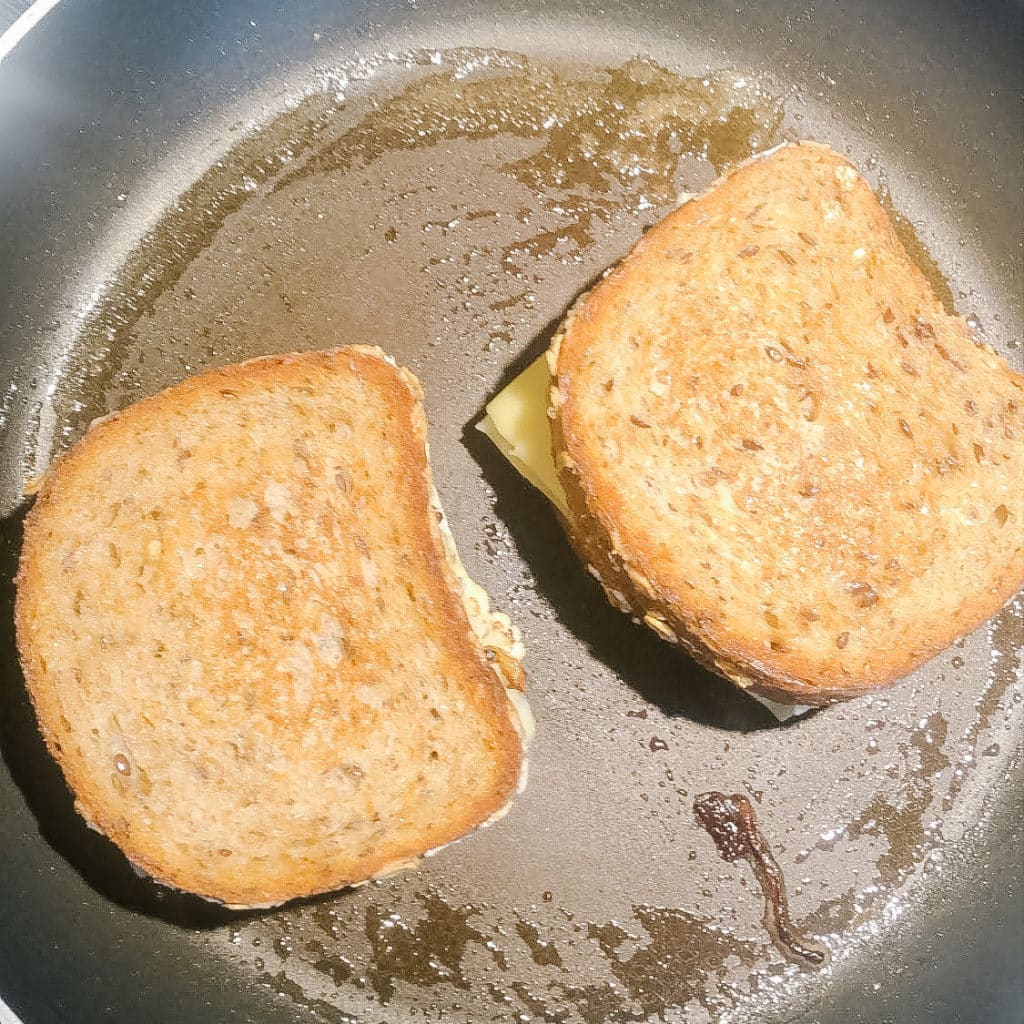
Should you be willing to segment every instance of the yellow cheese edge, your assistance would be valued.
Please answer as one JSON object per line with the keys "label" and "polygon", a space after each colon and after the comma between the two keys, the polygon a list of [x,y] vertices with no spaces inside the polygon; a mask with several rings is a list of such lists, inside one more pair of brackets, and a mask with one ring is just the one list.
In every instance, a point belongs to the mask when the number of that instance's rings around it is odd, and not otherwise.
{"label": "yellow cheese edge", "polygon": [[477,428],[487,436],[525,479],[544,494],[565,515],[568,510],[566,497],[558,476],[552,452],[551,425],[548,415],[548,392],[552,381],[545,356],[541,355],[486,405],[484,417],[477,423]]}
{"label": "yellow cheese edge", "polygon": [[[567,501],[557,473],[552,450],[551,423],[548,414],[548,394],[552,382],[546,355],[541,355],[485,405],[485,415],[476,425],[495,445],[519,473],[550,500],[563,515],[567,515]],[[805,706],[780,704],[744,690],[781,721],[804,714],[811,709]]]}

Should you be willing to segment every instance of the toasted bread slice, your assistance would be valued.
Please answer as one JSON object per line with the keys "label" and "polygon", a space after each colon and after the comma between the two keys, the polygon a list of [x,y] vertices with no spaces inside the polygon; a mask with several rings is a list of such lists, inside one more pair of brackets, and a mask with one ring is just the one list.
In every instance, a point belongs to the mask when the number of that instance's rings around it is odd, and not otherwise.
{"label": "toasted bread slice", "polygon": [[551,346],[553,446],[567,498],[569,535],[615,604],[740,685],[778,701],[817,705],[854,695],[903,676],[994,613],[1024,578],[1024,380],[945,311],[902,247],[877,197],[849,163],[824,145],[788,145],[747,163],[653,227],[622,264],[577,304]]}
{"label": "toasted bread slice", "polygon": [[17,645],[42,731],[88,822],[114,840],[133,862],[159,881],[235,906],[264,906],[337,888],[388,872],[496,817],[509,804],[524,768],[525,708],[517,632],[464,575],[432,488],[419,383],[374,348],[262,358],[188,379],[101,422],[51,468],[26,523],[16,603]]}

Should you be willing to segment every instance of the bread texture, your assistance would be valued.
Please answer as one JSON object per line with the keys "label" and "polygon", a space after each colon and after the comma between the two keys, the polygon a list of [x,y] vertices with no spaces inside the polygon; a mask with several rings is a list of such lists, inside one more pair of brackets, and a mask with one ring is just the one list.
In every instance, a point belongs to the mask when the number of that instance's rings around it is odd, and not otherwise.
{"label": "bread texture", "polygon": [[745,164],[654,226],[618,267],[576,304],[549,350],[553,450],[570,508],[565,522],[571,540],[614,604],[735,683],[776,701],[815,705],[853,696],[902,677],[993,614],[1024,580],[1024,380],[943,307],[896,237],[892,224],[869,186],[846,160],[821,144],[788,144]]}
{"label": "bread texture", "polygon": [[528,709],[520,694],[522,646],[516,631],[464,574],[432,487],[421,389],[415,377],[372,347],[261,358],[194,377],[101,421],[50,469],[26,522],[16,601],[17,640],[28,689],[43,733],[87,821],[118,844],[132,862],[159,881],[234,906],[267,906],[384,875],[503,813],[524,774]]}

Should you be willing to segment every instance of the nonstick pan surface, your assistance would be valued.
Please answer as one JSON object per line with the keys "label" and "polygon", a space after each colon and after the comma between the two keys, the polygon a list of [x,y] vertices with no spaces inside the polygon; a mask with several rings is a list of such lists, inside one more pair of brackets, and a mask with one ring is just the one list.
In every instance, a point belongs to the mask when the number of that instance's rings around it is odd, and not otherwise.
{"label": "nonstick pan surface", "polygon": [[[552,512],[472,428],[486,400],[544,347],[568,303],[686,191],[699,190],[731,163],[788,137],[826,140],[863,168],[897,218],[907,246],[944,298],[1017,367],[1021,362],[1021,7],[912,4],[603,5],[335,4],[108,5],[66,0],[0,66],[0,215],[5,243],[0,325],[2,635],[0,994],[24,1020],[631,1021],[1019,1020],[1022,1002],[1020,601],[896,688],[786,724],[615,613],[569,551]],[[81,822],[38,737],[13,648],[11,602],[26,484],[96,416],[204,368],[257,354],[346,343],[380,343],[420,376],[425,386],[436,480],[469,571],[523,627],[538,735],[528,791],[505,821],[393,880],[273,912],[239,915],[154,887]],[[708,789],[748,793],[786,874],[794,918],[831,947],[832,964],[814,971],[785,962],[761,929],[761,898],[745,864],[725,864],[692,817],[693,796]]]}

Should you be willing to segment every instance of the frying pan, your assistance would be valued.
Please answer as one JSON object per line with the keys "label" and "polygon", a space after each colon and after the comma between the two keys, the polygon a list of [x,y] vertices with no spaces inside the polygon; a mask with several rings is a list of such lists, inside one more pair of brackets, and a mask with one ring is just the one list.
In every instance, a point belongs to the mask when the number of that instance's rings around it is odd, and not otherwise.
{"label": "frying pan", "polygon": [[[785,724],[613,612],[569,553],[551,511],[471,429],[486,399],[542,348],[569,301],[667,209],[672,189],[700,189],[729,161],[786,137],[817,137],[850,154],[891,206],[910,250],[943,295],[1005,356],[1021,363],[1021,3],[823,2],[578,3],[374,2],[109,4],[63,0],[0,63],[0,211],[5,260],[0,291],[0,655],[0,815],[0,996],[23,1021],[464,1020],[1019,1021],[1024,1003],[1021,864],[1021,602],[893,690]],[[469,570],[524,627],[539,732],[528,791],[503,824],[464,841],[417,873],[265,914],[234,914],[139,879],[107,841],[85,829],[39,739],[14,653],[11,607],[26,483],[95,416],[202,368],[252,354],[349,342],[381,343],[424,379],[436,478]],[[692,818],[692,797],[708,788],[748,793],[788,879],[793,916],[832,948],[832,964],[814,972],[784,962],[761,931],[761,899],[743,864],[724,864]],[[645,134],[676,118],[670,155],[644,148]]]}

